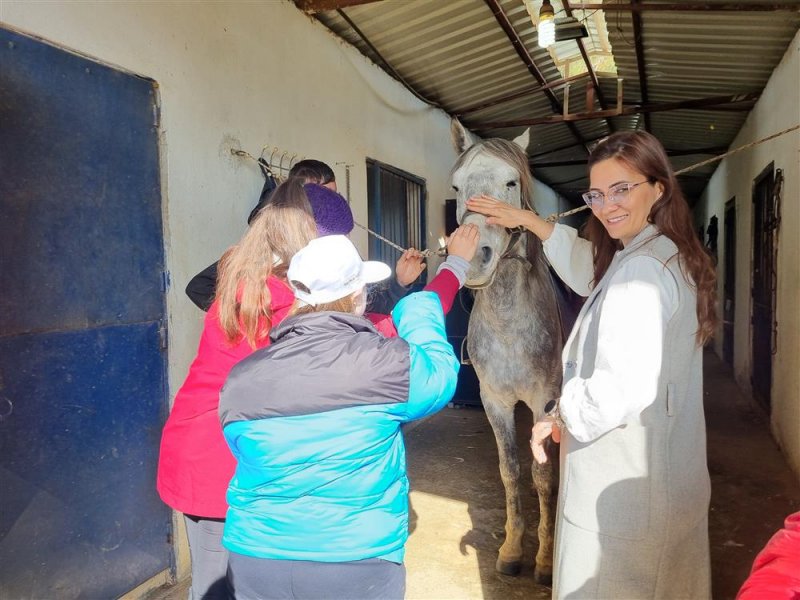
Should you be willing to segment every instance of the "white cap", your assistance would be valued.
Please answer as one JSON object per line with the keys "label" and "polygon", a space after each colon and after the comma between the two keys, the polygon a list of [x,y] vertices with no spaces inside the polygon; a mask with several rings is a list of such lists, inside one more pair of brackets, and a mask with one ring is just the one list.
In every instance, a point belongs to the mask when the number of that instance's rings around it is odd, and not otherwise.
{"label": "white cap", "polygon": [[[368,283],[378,282],[391,276],[391,268],[382,262],[372,261],[363,261],[350,240],[342,235],[330,235],[314,239],[292,257],[287,274],[287,278],[294,289],[295,297],[312,306],[335,301],[360,290]],[[295,282],[307,288],[308,292],[296,287]]]}

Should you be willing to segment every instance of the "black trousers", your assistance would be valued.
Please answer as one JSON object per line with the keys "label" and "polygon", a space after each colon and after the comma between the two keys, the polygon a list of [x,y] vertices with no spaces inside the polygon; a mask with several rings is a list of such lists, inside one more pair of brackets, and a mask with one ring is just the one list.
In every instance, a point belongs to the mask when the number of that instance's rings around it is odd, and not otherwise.
{"label": "black trousers", "polygon": [[228,583],[232,597],[239,600],[403,600],[405,593],[405,565],[374,558],[359,561],[332,563],[255,558],[230,552],[228,566]]}

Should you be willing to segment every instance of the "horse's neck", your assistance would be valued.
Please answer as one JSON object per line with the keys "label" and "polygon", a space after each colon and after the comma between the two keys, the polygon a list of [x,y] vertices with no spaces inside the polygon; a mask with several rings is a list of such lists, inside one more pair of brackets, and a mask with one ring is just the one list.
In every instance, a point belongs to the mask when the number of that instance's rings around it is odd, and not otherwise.
{"label": "horse's neck", "polygon": [[546,267],[540,258],[535,258],[531,264],[526,257],[526,252],[524,246],[515,257],[501,259],[496,269],[494,278],[490,286],[476,292],[476,310],[490,320],[513,321],[531,319],[542,313],[549,313],[552,308],[549,301],[551,294],[546,291],[550,283]]}

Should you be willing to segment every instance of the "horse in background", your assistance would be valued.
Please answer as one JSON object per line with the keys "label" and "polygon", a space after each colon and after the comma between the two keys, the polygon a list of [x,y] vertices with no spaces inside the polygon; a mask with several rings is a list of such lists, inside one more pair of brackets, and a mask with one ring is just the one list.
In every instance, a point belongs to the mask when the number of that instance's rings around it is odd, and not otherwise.
{"label": "horse in background", "polygon": [[[543,415],[545,403],[560,396],[562,334],[557,301],[541,241],[533,235],[487,224],[484,216],[466,210],[465,203],[471,197],[487,194],[518,207],[532,208],[533,181],[525,152],[514,142],[496,138],[475,142],[457,120],[452,120],[451,131],[454,145],[460,155],[452,171],[452,184],[457,196],[457,219],[459,224],[472,223],[480,229],[480,244],[467,275],[466,286],[474,290],[475,300],[469,322],[467,349],[480,383],[481,400],[497,441],[500,472],[506,495],[506,537],[499,550],[495,568],[502,574],[518,575],[522,564],[522,541],[525,525],[522,514],[519,485],[520,470],[513,409],[518,402],[524,402],[533,413],[534,422]],[[538,583],[550,583],[552,576],[554,531],[558,484],[558,453],[556,444],[551,444],[548,463],[540,465],[533,461],[532,474],[539,501],[538,547],[534,577]]]}

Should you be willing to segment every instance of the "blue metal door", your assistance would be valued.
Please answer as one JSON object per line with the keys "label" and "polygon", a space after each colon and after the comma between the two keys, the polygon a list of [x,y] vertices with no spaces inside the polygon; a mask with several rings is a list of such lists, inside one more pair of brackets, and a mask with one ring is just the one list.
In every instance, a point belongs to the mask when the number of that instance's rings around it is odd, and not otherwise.
{"label": "blue metal door", "polygon": [[15,32],[0,28],[0,491],[0,598],[115,598],[170,566],[170,511],[159,501],[154,486],[160,431],[166,412],[164,305],[164,261],[157,128],[157,101],[154,82],[103,65]]}

